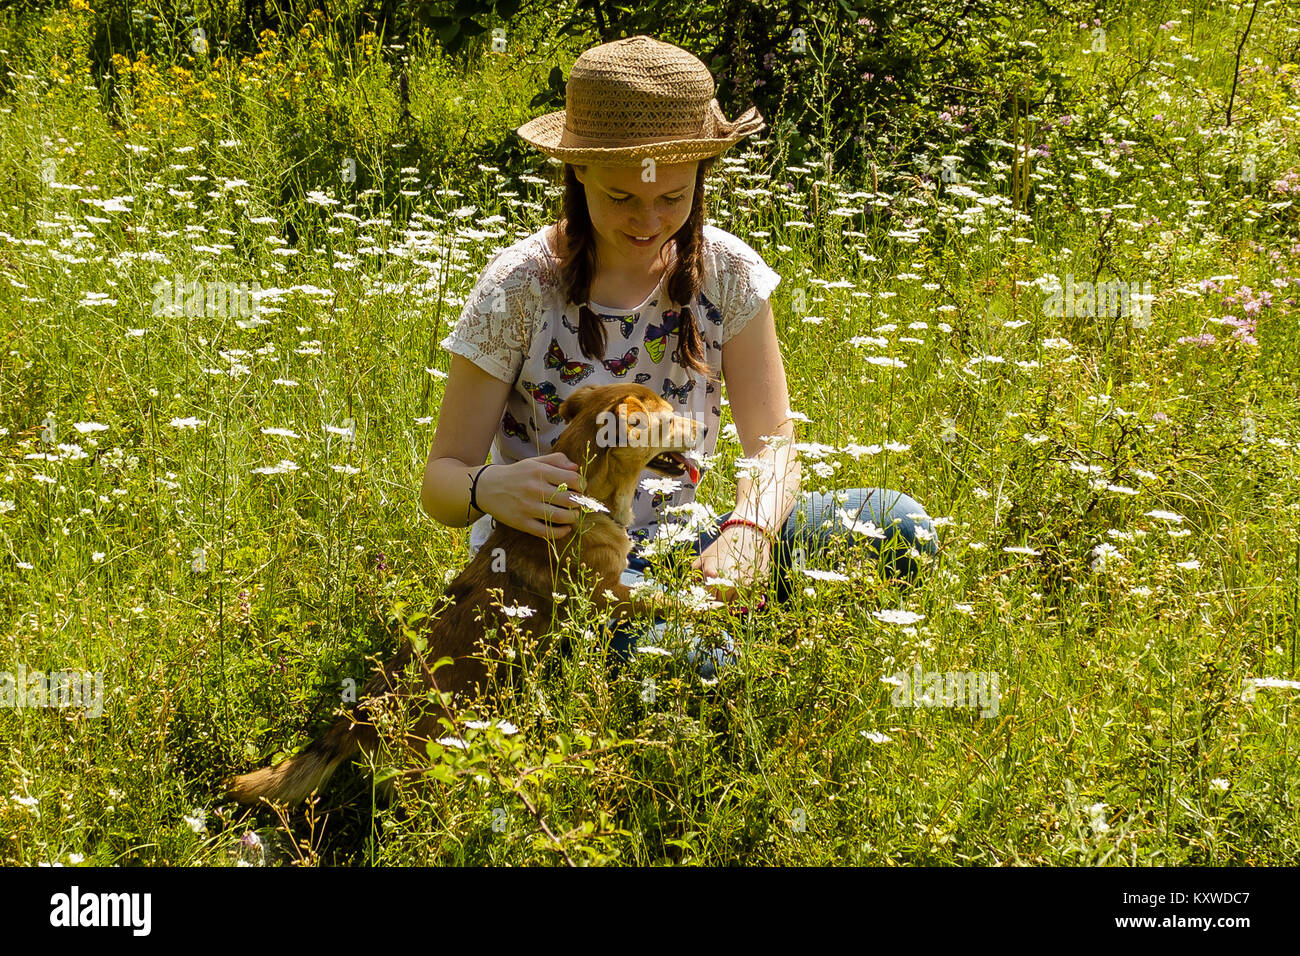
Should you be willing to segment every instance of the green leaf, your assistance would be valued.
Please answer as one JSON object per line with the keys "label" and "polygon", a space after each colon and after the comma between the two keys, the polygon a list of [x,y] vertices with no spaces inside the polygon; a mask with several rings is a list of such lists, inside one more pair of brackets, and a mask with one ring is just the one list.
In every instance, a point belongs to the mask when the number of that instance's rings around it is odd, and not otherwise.
{"label": "green leaf", "polygon": [[442,44],[450,50],[459,48],[460,28],[459,23],[453,21],[444,26],[437,28],[436,32]]}
{"label": "green leaf", "polygon": [[446,784],[453,784],[457,783],[457,778],[455,773],[447,765],[440,763],[436,763],[424,772],[424,776]]}

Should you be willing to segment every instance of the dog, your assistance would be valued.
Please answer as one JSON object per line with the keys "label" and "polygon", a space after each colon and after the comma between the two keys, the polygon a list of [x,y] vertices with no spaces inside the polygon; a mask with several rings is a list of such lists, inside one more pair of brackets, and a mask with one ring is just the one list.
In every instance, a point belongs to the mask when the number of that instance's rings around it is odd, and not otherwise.
{"label": "dog", "polygon": [[[586,496],[600,502],[609,512],[585,511],[564,538],[546,539],[499,524],[469,564],[447,587],[444,596],[452,602],[429,628],[422,651],[409,642],[369,680],[353,713],[339,717],[328,731],[299,754],[275,765],[230,779],[226,793],[245,805],[264,800],[297,804],[319,789],[343,762],[359,752],[372,753],[379,747],[379,733],[371,718],[382,702],[419,703],[415,725],[406,742],[416,751],[437,733],[440,718],[453,719],[447,701],[474,699],[510,666],[500,644],[502,608],[526,606],[534,613],[516,620],[521,631],[537,641],[539,654],[546,651],[558,608],[554,587],[563,578],[577,586],[586,572],[595,576],[593,604],[617,617],[662,610],[665,595],[634,596],[621,580],[632,545],[626,529],[633,519],[632,503],[641,474],[647,469],[674,478],[688,473],[695,483],[699,469],[685,454],[698,444],[698,422],[675,414],[672,405],[642,385],[617,384],[581,387],[560,405],[559,414],[568,424],[553,447],[584,468]],[[418,676],[404,682],[403,676],[412,660],[418,664]],[[484,636],[495,625],[495,640]],[[453,662],[433,667],[443,657]]]}

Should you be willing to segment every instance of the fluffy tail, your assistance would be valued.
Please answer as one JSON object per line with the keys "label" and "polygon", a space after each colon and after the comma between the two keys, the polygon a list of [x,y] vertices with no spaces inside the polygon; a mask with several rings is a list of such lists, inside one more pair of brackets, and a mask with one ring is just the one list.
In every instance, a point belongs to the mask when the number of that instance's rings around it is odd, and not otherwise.
{"label": "fluffy tail", "polygon": [[290,805],[302,802],[327,782],[339,765],[361,749],[361,735],[364,728],[348,717],[340,717],[324,736],[315,741],[304,751],[273,766],[235,777],[228,782],[228,795],[241,803],[257,803],[261,798]]}

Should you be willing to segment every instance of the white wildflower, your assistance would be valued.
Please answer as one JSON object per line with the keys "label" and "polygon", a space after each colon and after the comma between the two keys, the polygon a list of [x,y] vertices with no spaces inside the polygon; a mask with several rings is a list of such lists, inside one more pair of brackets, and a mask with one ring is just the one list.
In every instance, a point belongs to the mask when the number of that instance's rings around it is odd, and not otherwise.
{"label": "white wildflower", "polygon": [[901,609],[884,609],[871,612],[873,617],[886,623],[905,625],[911,625],[925,619],[925,615]]}

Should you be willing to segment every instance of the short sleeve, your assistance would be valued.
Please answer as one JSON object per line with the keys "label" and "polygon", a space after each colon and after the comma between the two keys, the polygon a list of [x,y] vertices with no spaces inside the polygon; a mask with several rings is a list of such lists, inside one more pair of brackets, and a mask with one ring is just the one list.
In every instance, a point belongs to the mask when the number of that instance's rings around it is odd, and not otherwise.
{"label": "short sleeve", "polygon": [[722,302],[723,324],[721,343],[725,343],[744,328],[759,312],[781,280],[780,275],[770,268],[759,254],[744,241],[720,229],[709,227],[713,240],[714,267]]}
{"label": "short sleeve", "polygon": [[449,351],[463,356],[496,378],[511,384],[515,381],[530,347],[535,321],[541,310],[542,296],[540,265],[522,253],[518,244],[501,251],[488,264],[464,302],[459,318],[450,332],[439,344]]}

